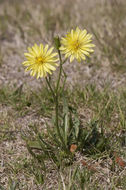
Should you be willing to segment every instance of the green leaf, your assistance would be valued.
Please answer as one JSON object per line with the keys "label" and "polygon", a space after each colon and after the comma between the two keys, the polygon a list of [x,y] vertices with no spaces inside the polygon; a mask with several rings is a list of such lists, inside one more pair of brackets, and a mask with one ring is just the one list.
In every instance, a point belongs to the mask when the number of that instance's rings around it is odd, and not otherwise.
{"label": "green leaf", "polygon": [[79,126],[80,126],[80,122],[77,115],[75,115],[74,118],[75,119],[74,122],[75,134],[76,138],[78,138],[80,129]]}
{"label": "green leaf", "polygon": [[63,99],[63,108],[64,120],[63,124],[64,126],[63,125],[64,132],[64,136],[65,144],[67,147],[68,142],[67,142],[69,130],[70,125],[69,124],[69,111],[68,104],[65,97]]}
{"label": "green leaf", "polygon": [[29,141],[27,142],[29,147],[35,149],[42,150],[42,148],[39,142],[37,141]]}
{"label": "green leaf", "polygon": [[10,178],[9,181],[9,186],[8,190],[16,190],[16,189],[18,182],[16,181],[12,181]]}
{"label": "green leaf", "polygon": [[0,189],[2,190],[6,190],[5,189],[4,187],[0,185]]}

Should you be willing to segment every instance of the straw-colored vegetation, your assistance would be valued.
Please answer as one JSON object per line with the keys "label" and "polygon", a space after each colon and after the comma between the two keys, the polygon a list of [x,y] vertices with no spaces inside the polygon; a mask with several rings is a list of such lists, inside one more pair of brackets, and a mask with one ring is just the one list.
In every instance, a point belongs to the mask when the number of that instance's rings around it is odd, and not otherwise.
{"label": "straw-colored vegetation", "polygon": [[[0,3],[0,189],[5,190],[69,190],[126,190],[126,52],[126,34],[125,30],[126,24],[126,4],[125,0],[74,0],[34,0],[36,1],[28,0],[1,0]],[[70,154],[65,150],[56,137],[55,131],[53,127],[55,113],[54,110],[54,101],[44,79],[38,79],[30,77],[28,73],[24,73],[24,69],[21,63],[24,61],[23,53],[26,52],[27,47],[42,43],[52,46],[53,42],[53,38],[57,35],[62,36],[76,26],[87,31],[93,35],[93,43],[95,44],[94,53],[84,63],[79,63],[75,60],[71,64],[68,60],[64,66],[67,77],[66,86],[63,93],[59,94],[59,113],[64,122],[68,122],[71,132],[65,136],[65,141],[69,148]],[[54,72],[52,80],[54,83],[58,72]]]}

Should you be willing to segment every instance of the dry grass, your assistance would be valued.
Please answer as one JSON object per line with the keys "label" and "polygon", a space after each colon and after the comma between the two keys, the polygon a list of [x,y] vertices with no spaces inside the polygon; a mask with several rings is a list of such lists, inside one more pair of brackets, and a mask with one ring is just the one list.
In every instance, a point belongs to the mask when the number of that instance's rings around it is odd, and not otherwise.
{"label": "dry grass", "polygon": [[[125,92],[120,91],[121,88],[125,88],[126,80],[126,56],[125,52],[126,46],[126,35],[125,31],[126,21],[126,4],[125,0],[112,0],[108,1],[102,0],[74,0],[65,1],[57,0],[47,0],[37,1],[29,0],[26,1],[12,0],[0,1],[0,93],[0,185],[6,189],[11,190],[11,186],[18,182],[17,189],[26,190],[37,190],[41,189],[48,190],[58,189],[58,180],[60,176],[50,163],[47,164],[47,178],[43,186],[38,184],[31,170],[31,166],[34,161],[29,154],[25,144],[21,136],[22,133],[28,133],[29,129],[27,125],[36,123],[39,128],[46,128],[44,123],[50,119],[53,108],[50,96],[44,92],[42,93],[41,85],[42,81],[30,77],[28,73],[25,73],[21,63],[24,59],[23,54],[27,47],[35,43],[53,43],[52,38],[56,35],[62,35],[73,27],[79,26],[86,29],[93,34],[93,39],[96,45],[95,52],[87,61],[83,66],[75,62],[71,64],[66,62],[67,84],[71,89],[75,89],[74,92],[67,92],[71,103],[77,108],[83,126],[96,120],[104,121],[105,134],[112,133],[121,138],[124,144],[123,146],[113,144],[117,151],[120,149],[119,157],[126,159],[125,146],[124,137],[126,132],[125,117]],[[113,164],[113,159],[117,160],[117,156],[113,158],[109,156],[106,160],[102,154],[101,158],[87,157],[77,152],[75,165],[79,163],[80,168],[87,168],[87,172],[85,176],[91,175],[91,178],[86,185],[84,189],[104,189],[125,190],[126,186],[125,182],[126,174],[125,167],[120,166],[119,162]],[[69,168],[67,168],[67,174],[63,169],[62,173],[61,182],[69,173]],[[96,90],[92,88],[92,84],[97,86]],[[91,167],[95,168],[92,175]],[[116,101],[119,100],[119,108]],[[66,178],[65,183],[70,181]],[[74,86],[79,86],[78,90]],[[50,98],[47,101],[45,97]],[[115,92],[117,93],[115,98]]]}

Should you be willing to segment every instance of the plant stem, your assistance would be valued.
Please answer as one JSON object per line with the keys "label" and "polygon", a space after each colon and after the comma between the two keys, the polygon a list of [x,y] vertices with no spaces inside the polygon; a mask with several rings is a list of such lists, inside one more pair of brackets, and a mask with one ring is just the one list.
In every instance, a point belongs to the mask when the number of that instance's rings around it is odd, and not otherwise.
{"label": "plant stem", "polygon": [[62,93],[64,90],[65,85],[67,77],[67,76],[63,68],[62,69],[64,75],[64,79],[61,91],[60,93]]}
{"label": "plant stem", "polygon": [[60,82],[62,71],[62,66],[63,62],[62,61],[60,50],[58,50],[59,57],[60,61],[60,69],[57,83],[56,88],[56,94],[59,94],[57,93],[58,91],[58,90]]}
{"label": "plant stem", "polygon": [[55,102],[56,97],[54,92],[47,77],[45,77],[47,84],[53,96]]}
{"label": "plant stem", "polygon": [[45,78],[48,86],[52,94],[55,104],[55,109],[56,119],[55,123],[56,121],[56,127],[57,133],[60,139],[63,144],[64,145],[65,145],[64,142],[63,137],[61,135],[59,127],[58,116],[58,105],[59,107],[58,102],[58,93],[57,91],[56,96],[51,86],[47,77]]}
{"label": "plant stem", "polygon": [[60,139],[64,145],[64,141],[59,129],[59,117],[58,119],[59,111],[59,105],[58,100],[59,102],[59,97],[58,90],[60,82],[62,71],[62,60],[60,52],[60,50],[58,50],[59,57],[60,61],[60,69],[57,82],[56,89],[56,97],[55,102],[56,100],[55,104],[56,102],[55,106],[56,120],[56,124],[57,132],[60,138]]}
{"label": "plant stem", "polygon": [[56,120],[56,124],[57,132],[61,141],[63,144],[64,149],[67,150],[64,140],[60,132],[59,125],[59,91],[58,91],[60,83],[62,72],[63,71],[62,64],[63,64],[60,52],[59,48],[58,51],[60,63],[60,68],[57,82],[56,87],[55,93],[56,93],[55,97],[57,97],[55,99],[56,103],[55,101],[55,106]]}

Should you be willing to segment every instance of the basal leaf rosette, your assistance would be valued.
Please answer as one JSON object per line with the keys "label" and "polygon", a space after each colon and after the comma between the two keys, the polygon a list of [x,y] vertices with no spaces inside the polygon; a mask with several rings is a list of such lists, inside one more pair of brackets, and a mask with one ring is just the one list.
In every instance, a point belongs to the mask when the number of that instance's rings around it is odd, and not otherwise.
{"label": "basal leaf rosette", "polygon": [[61,47],[59,48],[61,51],[61,53],[65,54],[66,59],[67,58],[70,57],[70,62],[71,62],[75,59],[77,59],[78,62],[82,62],[81,61],[86,59],[86,56],[89,56],[91,52],[95,51],[92,49],[95,45],[91,43],[92,41],[92,35],[87,33],[87,31],[86,30],[82,30],[77,27],[76,30],[73,30],[72,28],[71,32],[67,33],[66,36],[61,38]]}
{"label": "basal leaf rosette", "polygon": [[32,48],[28,47],[28,52],[24,54],[27,60],[22,63],[23,65],[27,67],[25,70],[26,71],[31,71],[30,73],[31,77],[36,75],[37,80],[40,77],[46,77],[48,73],[51,74],[53,73],[51,72],[56,70],[56,66],[58,66],[57,61],[58,63],[58,59],[59,60],[57,56],[57,53],[53,53],[53,47],[49,49],[49,46],[47,45],[43,46],[45,45],[41,44],[38,46],[37,44],[33,44],[35,45],[31,47]]}

